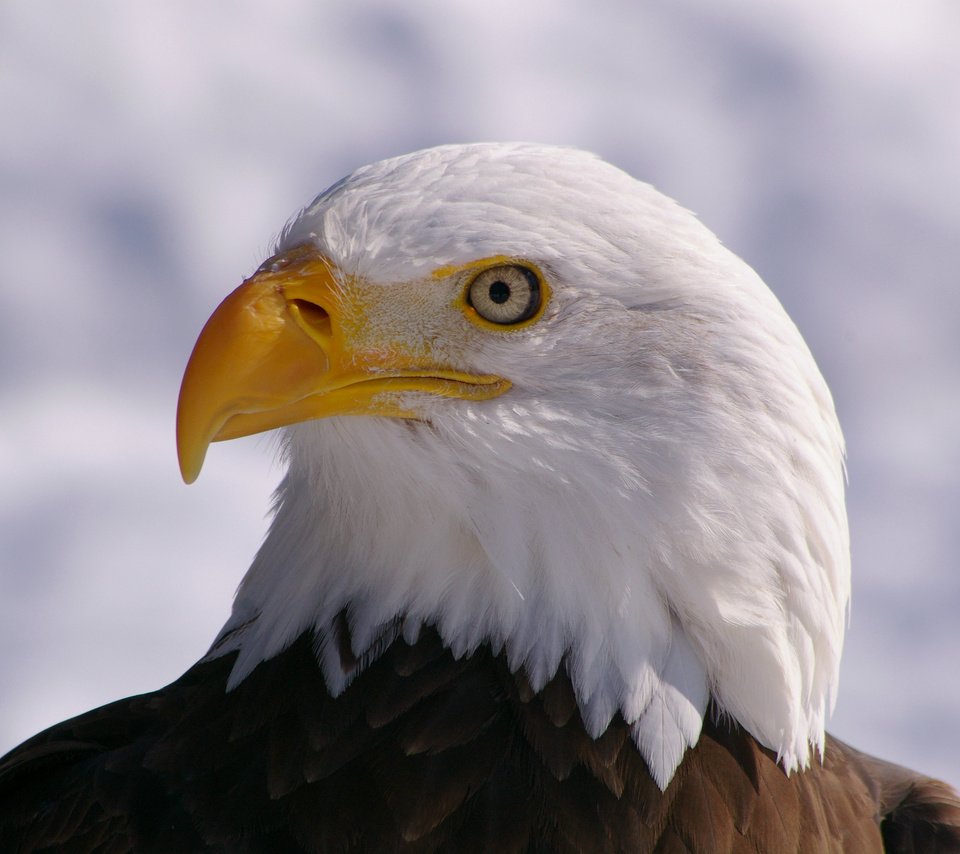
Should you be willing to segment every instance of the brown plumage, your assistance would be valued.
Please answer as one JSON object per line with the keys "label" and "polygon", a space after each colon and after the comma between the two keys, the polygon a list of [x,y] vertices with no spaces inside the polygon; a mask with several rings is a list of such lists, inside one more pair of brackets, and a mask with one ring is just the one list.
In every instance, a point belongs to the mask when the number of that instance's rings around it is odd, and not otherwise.
{"label": "brown plumage", "polygon": [[960,850],[960,802],[948,786],[864,755],[831,738],[822,764],[787,777],[772,754],[736,725],[710,714],[697,747],[689,751],[665,793],[659,791],[619,717],[597,741],[586,736],[564,669],[537,695],[488,647],[457,661],[429,629],[411,646],[399,638],[337,699],[328,695],[307,634],[228,693],[224,689],[234,655],[198,664],[163,690],[113,703],[40,733],[0,761],[0,851],[348,852],[352,851],[641,852],[840,852]]}

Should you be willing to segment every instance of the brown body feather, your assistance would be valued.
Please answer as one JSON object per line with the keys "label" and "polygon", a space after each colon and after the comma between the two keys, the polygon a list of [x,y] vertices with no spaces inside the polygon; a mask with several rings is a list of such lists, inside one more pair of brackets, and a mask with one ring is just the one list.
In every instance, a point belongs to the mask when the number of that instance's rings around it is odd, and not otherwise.
{"label": "brown body feather", "polygon": [[665,793],[658,790],[619,718],[595,741],[585,734],[567,677],[562,673],[536,695],[488,647],[457,661],[428,630],[415,645],[396,640],[338,699],[328,696],[307,635],[277,657],[260,665],[234,692],[224,692],[233,655],[197,665],[165,689],[103,707],[43,732],[0,760],[0,850],[6,852],[71,851],[378,852],[408,851],[573,852],[862,852],[889,851],[960,851],[960,801],[948,786],[868,757],[832,739],[822,763],[787,777],[772,754],[737,726],[709,717],[697,747],[689,751]]}

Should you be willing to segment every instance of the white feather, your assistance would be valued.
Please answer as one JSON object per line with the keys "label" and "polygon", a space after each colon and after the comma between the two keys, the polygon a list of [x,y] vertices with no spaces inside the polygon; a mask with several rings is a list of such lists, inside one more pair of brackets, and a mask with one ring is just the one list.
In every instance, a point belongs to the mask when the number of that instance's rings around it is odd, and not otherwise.
{"label": "white feather", "polygon": [[[834,699],[850,588],[842,439],[828,391],[798,331],[761,280],[690,215],[646,185],[581,151],[523,145],[480,145],[434,149],[366,167],[322,195],[287,228],[280,249],[311,238],[342,271],[360,276],[379,296],[371,322],[374,333],[418,336],[459,369],[506,376],[514,385],[505,396],[485,402],[412,398],[424,422],[342,417],[297,425],[284,433],[289,469],[279,489],[274,524],[239,590],[233,613],[211,654],[239,649],[232,685],[311,627],[333,639],[337,614],[346,610],[355,654],[368,653],[354,671],[345,673],[331,640],[317,652],[331,691],[339,693],[387,640],[434,624],[456,656],[489,642],[539,687],[565,665],[589,733],[599,735],[618,711],[633,727],[634,738],[658,784],[667,785],[688,746],[695,745],[709,697],[780,757],[787,771],[808,765]],[[525,331],[499,334],[440,322],[454,285],[429,279],[433,269],[496,255],[527,259],[543,269],[554,295],[542,320]]]}

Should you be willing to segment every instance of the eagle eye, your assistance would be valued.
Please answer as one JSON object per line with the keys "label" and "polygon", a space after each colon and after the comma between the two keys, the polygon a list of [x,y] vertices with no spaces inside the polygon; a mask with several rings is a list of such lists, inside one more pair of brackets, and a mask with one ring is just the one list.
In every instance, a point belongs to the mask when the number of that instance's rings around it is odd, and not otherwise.
{"label": "eagle eye", "polygon": [[482,271],[471,280],[467,294],[467,301],[484,320],[501,325],[517,324],[530,319],[537,313],[541,303],[541,286],[538,276],[529,268],[518,265],[499,265]]}

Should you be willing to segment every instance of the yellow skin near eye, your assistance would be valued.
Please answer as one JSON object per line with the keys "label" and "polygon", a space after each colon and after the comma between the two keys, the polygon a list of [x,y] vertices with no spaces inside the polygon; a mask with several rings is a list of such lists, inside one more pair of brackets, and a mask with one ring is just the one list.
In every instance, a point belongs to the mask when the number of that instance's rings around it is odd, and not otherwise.
{"label": "yellow skin near eye", "polygon": [[[441,279],[461,275],[462,285],[453,303],[475,325],[487,331],[494,331],[500,333],[513,333],[527,328],[538,322],[542,317],[551,296],[551,290],[540,268],[531,262],[521,258],[498,255],[455,266],[444,266],[433,271],[432,278]],[[484,319],[469,302],[469,292],[471,283],[482,271],[499,266],[522,266],[533,272],[539,282],[540,290],[540,303],[535,313],[528,319],[512,324],[498,323]]]}

